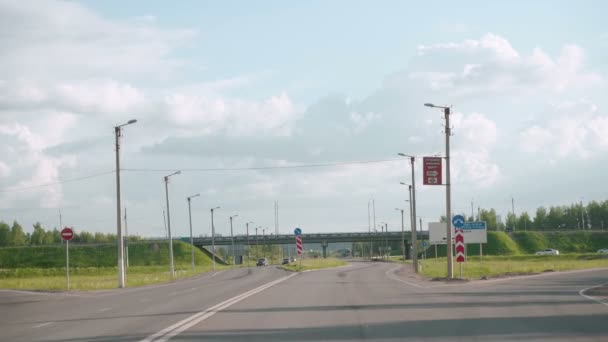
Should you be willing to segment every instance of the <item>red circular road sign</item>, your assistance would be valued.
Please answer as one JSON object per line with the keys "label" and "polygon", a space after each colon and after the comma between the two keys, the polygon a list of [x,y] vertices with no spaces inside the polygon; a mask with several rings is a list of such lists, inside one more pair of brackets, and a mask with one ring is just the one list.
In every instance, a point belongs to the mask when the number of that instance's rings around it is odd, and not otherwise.
{"label": "red circular road sign", "polygon": [[71,228],[67,227],[65,227],[61,232],[61,238],[64,240],[68,241],[72,239],[73,237],[73,231]]}

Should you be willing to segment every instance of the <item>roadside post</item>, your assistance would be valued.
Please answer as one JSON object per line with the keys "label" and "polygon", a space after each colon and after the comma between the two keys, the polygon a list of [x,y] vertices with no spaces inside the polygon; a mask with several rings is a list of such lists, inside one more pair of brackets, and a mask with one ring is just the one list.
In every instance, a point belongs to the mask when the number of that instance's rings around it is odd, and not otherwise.
{"label": "roadside post", "polygon": [[462,264],[465,260],[465,251],[464,234],[462,228],[457,228],[456,231],[455,242],[456,240],[456,260],[459,264],[460,272],[460,279],[462,279]]}
{"label": "roadside post", "polygon": [[465,220],[464,216],[460,215],[455,215],[452,219],[452,223],[455,228],[456,232],[455,242],[456,248],[456,260],[460,266],[460,279],[462,279],[462,264],[465,260],[465,255],[464,234],[462,229],[465,224]]}
{"label": "roadside post", "polygon": [[66,241],[66,288],[68,291],[70,287],[69,274],[69,242],[73,237],[73,231],[70,227],[65,227],[61,232],[61,238]]}
{"label": "roadside post", "polygon": [[294,233],[296,241],[296,249],[299,260],[299,264],[301,270],[302,267],[302,258],[303,252],[302,239],[302,235],[301,237],[302,232],[301,228],[294,228]]}

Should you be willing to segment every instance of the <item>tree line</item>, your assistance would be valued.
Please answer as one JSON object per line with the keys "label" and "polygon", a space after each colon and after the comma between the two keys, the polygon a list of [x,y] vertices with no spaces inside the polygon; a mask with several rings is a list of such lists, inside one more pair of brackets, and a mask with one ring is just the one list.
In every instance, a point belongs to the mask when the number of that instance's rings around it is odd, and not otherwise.
{"label": "tree line", "polygon": [[[520,231],[527,230],[543,231],[562,230],[599,230],[608,229],[608,200],[603,201],[592,201],[585,205],[578,203],[562,206],[541,207],[537,208],[533,216],[526,212],[518,214],[510,212],[506,215],[505,221],[499,220],[495,209],[483,209],[479,208],[476,217],[468,216],[469,221],[479,220],[480,221],[485,221],[489,230],[504,230],[508,228]],[[445,216],[440,219],[444,220]]]}
{"label": "tree line", "polygon": [[[25,232],[20,224],[16,220],[10,225],[0,220],[0,247],[24,246],[33,245],[45,245],[60,244],[62,240],[60,232],[57,228],[45,230],[40,223],[33,224],[33,232]],[[95,233],[75,230],[71,241],[75,243],[109,243],[116,242],[116,234],[104,233],[97,232]],[[130,236],[128,240],[139,240],[139,237]]]}

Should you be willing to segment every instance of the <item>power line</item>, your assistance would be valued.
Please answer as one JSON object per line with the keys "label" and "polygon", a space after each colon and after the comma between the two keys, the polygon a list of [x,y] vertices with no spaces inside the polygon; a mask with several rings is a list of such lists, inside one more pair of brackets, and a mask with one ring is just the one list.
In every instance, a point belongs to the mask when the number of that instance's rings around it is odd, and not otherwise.
{"label": "power line", "polygon": [[161,169],[154,169],[132,168],[121,169],[122,171],[137,172],[169,172],[179,170],[183,172],[206,172],[229,171],[246,171],[261,170],[284,169],[309,168],[320,167],[342,166],[349,165],[356,165],[367,164],[382,163],[399,161],[403,161],[403,159],[387,159],[383,160],[358,161],[350,162],[337,162],[331,163],[309,164],[275,166],[246,167],[228,168],[183,168]]}
{"label": "power line", "polygon": [[[374,160],[362,161],[307,164],[292,165],[272,166],[248,167],[226,168],[185,168],[163,169],[126,168],[120,171],[137,172],[169,172],[179,170],[186,172],[210,172],[233,171],[249,171],[262,170],[285,169],[310,168],[321,167],[374,164],[399,161],[404,159],[385,159],[381,160]],[[116,170],[111,170],[80,177],[62,180],[54,182],[19,188],[12,188],[0,190],[0,193],[10,193],[30,190],[57,185],[84,180],[114,173]]]}
{"label": "power line", "polygon": [[102,172],[84,176],[70,179],[60,180],[55,182],[25,187],[19,188],[15,188],[0,190],[0,193],[4,193],[17,192],[40,188],[57,185],[66,183],[79,181],[83,180],[98,177],[116,172],[113,170],[111,171]]}

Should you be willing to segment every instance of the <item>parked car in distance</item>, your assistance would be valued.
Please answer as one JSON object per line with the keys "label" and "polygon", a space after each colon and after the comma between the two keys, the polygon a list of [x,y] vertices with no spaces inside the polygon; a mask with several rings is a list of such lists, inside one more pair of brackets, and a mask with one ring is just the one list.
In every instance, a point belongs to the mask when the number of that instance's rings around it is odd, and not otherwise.
{"label": "parked car in distance", "polygon": [[545,250],[535,252],[535,255],[559,255],[559,251],[555,249],[543,249]]}
{"label": "parked car in distance", "polygon": [[290,263],[290,259],[288,258],[284,258],[282,262],[282,265],[286,265]]}
{"label": "parked car in distance", "polygon": [[290,262],[296,262],[296,258],[291,258]]}
{"label": "parked car in distance", "polygon": [[608,248],[604,248],[606,249],[599,249],[597,252],[597,253],[602,254],[608,254]]}
{"label": "parked car in distance", "polygon": [[258,260],[256,264],[256,266],[268,266],[269,264],[268,259],[266,258],[262,258],[258,259]]}

